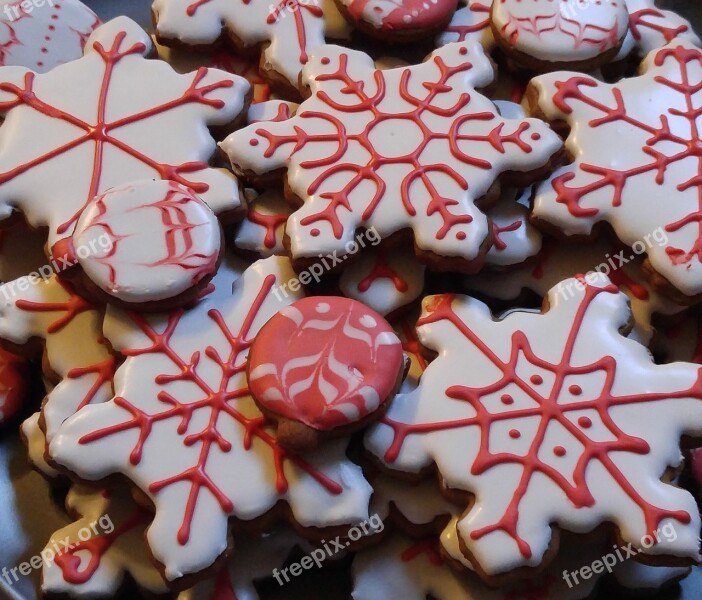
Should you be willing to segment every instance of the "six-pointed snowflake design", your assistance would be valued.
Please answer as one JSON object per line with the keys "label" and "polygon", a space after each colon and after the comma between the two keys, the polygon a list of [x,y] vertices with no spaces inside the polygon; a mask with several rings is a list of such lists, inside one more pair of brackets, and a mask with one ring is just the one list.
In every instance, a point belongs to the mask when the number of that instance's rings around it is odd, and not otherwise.
{"label": "six-pointed snowflake design", "polygon": [[589,531],[605,521],[615,523],[623,540],[635,543],[665,526],[676,528],[677,540],[656,544],[646,553],[698,557],[699,514],[690,494],[659,480],[666,467],[680,464],[679,440],[684,433],[698,435],[702,430],[702,372],[699,366],[684,363],[656,366],[645,347],[620,335],[630,318],[626,297],[605,279],[601,286],[581,285],[575,297],[563,300],[555,288],[548,294],[546,313],[514,312],[497,322],[484,303],[464,296],[442,295],[427,298],[417,327],[421,343],[440,354],[425,371],[416,391],[396,397],[386,417],[367,436],[366,445],[390,467],[417,472],[435,463],[447,488],[465,490],[475,495],[475,504],[457,524],[466,557],[491,577],[520,567],[541,565],[550,542],[553,522],[568,530]]}
{"label": "six-pointed snowflake design", "polygon": [[[42,570],[42,592],[51,595],[65,595],[73,597],[106,596],[116,594],[124,583],[127,575],[134,579],[140,587],[154,594],[164,594],[167,590],[161,575],[151,561],[144,538],[144,530],[154,516],[135,503],[128,489],[112,490],[99,489],[76,483],[69,491],[66,498],[66,510],[77,520],[52,534],[43,554],[47,557]],[[85,540],[84,529],[90,530],[91,536]]]}
{"label": "six-pointed snowflake design", "polygon": [[43,341],[46,362],[51,368],[50,378],[57,380],[57,384],[49,393],[42,407],[42,427],[49,442],[65,418],[89,404],[105,402],[112,397],[112,382],[115,366],[115,359],[109,351],[102,335],[103,307],[92,304],[79,296],[69,284],[53,276],[49,279],[35,278],[23,278],[0,286],[0,337],[17,345],[25,345],[36,339]]}
{"label": "six-pointed snowflake design", "polygon": [[[647,56],[641,76],[610,85],[577,73],[558,73],[536,78],[532,83],[539,92],[539,106],[549,120],[565,120],[575,129],[565,144],[577,161],[557,172],[537,190],[534,213],[537,218],[551,222],[568,234],[589,234],[597,221],[609,222],[621,241],[629,245],[646,243],[648,257],[654,269],[686,296],[702,294],[702,91],[702,51],[686,43],[677,42]],[[663,227],[668,240],[665,244],[651,243],[651,235]],[[618,144],[610,143],[613,138],[620,140]]]}
{"label": "six-pointed snowflake design", "polygon": [[297,88],[300,71],[307,62],[311,52],[325,43],[326,22],[337,23],[340,19],[338,10],[332,0],[275,0],[271,3],[264,0],[154,0],[153,9],[156,19],[156,32],[159,39],[166,44],[174,42],[200,46],[212,44],[219,40],[225,30],[231,31],[236,44],[247,47],[266,44],[262,63],[266,70],[273,70],[287,80],[292,88]]}
{"label": "six-pointed snowflake design", "polygon": [[244,101],[250,86],[243,78],[213,69],[202,68],[188,75],[177,75],[166,63],[144,59],[151,49],[151,39],[137,24],[125,17],[120,17],[98,28],[88,40],[83,58],[55,68],[51,73],[39,75],[24,68],[0,69],[0,111],[6,115],[0,131],[0,215],[6,218],[16,206],[34,227],[48,226],[50,245],[71,233],[83,208],[94,196],[110,187],[140,179],[170,179],[191,188],[205,200],[216,213],[239,207],[236,179],[223,170],[211,169],[207,163],[215,151],[215,141],[206,131],[207,126],[223,126],[232,122],[245,109]]}
{"label": "six-pointed snowflake design", "polygon": [[475,204],[505,171],[517,171],[523,180],[543,169],[561,148],[561,140],[539,120],[502,118],[491,101],[474,90],[493,81],[493,68],[482,47],[463,42],[441,47],[422,64],[379,71],[367,54],[334,46],[326,46],[312,53],[303,73],[303,83],[311,87],[311,97],[303,102],[293,118],[277,123],[254,124],[229,136],[221,145],[236,171],[262,175],[287,167],[289,188],[305,204],[289,218],[287,229],[293,258],[317,257],[319,252],[344,252],[359,227],[374,227],[383,238],[411,227],[418,250],[460,259],[466,266],[480,259],[490,235],[488,220]]}
{"label": "six-pointed snowflake design", "polygon": [[148,316],[122,312],[110,307],[105,320],[105,336],[127,360],[116,373],[116,397],[103,405],[87,407],[66,421],[49,446],[51,457],[84,479],[97,480],[120,471],[153,500],[157,514],[147,536],[154,557],[164,565],[166,577],[171,581],[209,568],[227,547],[227,520],[233,516],[247,521],[265,514],[280,501],[288,502],[293,519],[305,527],[320,527],[353,523],[367,517],[370,489],[359,468],[345,458],[345,440],[331,442],[319,452],[304,456],[283,449],[250,395],[246,375],[246,358],[251,344],[260,328],[277,312],[300,297],[290,294],[278,301],[274,289],[295,275],[287,258],[273,257],[255,263],[231,286],[235,277],[224,264],[213,281],[215,289],[191,310]]}

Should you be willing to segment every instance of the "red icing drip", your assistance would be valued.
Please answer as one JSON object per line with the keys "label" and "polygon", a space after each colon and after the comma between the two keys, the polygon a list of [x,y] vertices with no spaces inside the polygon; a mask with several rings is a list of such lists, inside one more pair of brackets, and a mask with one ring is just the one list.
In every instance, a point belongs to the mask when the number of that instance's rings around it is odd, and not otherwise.
{"label": "red icing drip", "polygon": [[[575,507],[592,507],[595,501],[587,485],[585,475],[590,461],[597,460],[630,499],[642,512],[649,533],[653,533],[663,519],[671,518],[686,524],[690,522],[690,515],[685,511],[672,511],[649,504],[636,490],[609,455],[613,452],[649,453],[650,448],[645,440],[623,433],[611,418],[609,411],[612,407],[635,404],[645,408],[646,404],[683,398],[702,398],[702,369],[696,382],[687,390],[614,396],[612,391],[618,366],[613,357],[606,356],[591,365],[571,366],[572,354],[588,309],[597,295],[605,293],[619,293],[615,285],[604,288],[586,287],[583,299],[570,327],[560,362],[554,364],[540,358],[533,352],[529,341],[523,332],[517,330],[512,336],[512,351],[508,363],[496,355],[485,340],[457,316],[452,307],[454,297],[450,295],[437,296],[434,305],[418,322],[419,327],[447,320],[503,374],[494,384],[479,388],[453,386],[444,391],[447,397],[469,403],[475,410],[475,416],[462,419],[415,424],[400,423],[385,417],[381,420],[394,430],[394,441],[384,457],[390,463],[397,459],[406,438],[411,435],[462,428],[479,427],[481,437],[480,450],[471,468],[472,475],[480,475],[499,465],[512,463],[523,467],[520,480],[504,514],[496,523],[471,532],[472,539],[476,540],[496,531],[502,531],[512,538],[525,558],[531,557],[531,547],[518,535],[519,509],[533,476],[539,473],[548,477],[559,487]],[[492,426],[501,422],[538,417],[540,422],[526,455],[490,451]],[[572,474],[564,475],[555,467],[538,458],[548,430],[556,422],[583,450]],[[598,396],[576,401],[570,396],[567,403],[560,403],[566,383],[590,374],[604,375],[604,382]],[[518,389],[529,400],[530,406],[493,413],[484,408],[483,400],[501,392],[507,386]],[[615,439],[601,442],[590,439],[583,430],[571,421],[571,413],[589,410],[596,414]],[[552,373],[554,381],[548,390],[537,390],[517,372],[517,364],[524,359],[531,365]],[[560,456],[565,449],[557,446],[555,453]]]}
{"label": "red icing drip", "polygon": [[[633,127],[649,136],[643,149],[644,154],[652,158],[647,164],[621,170],[584,163],[580,165],[580,170],[596,177],[591,183],[576,187],[567,186],[577,175],[573,172],[565,173],[554,179],[553,186],[557,194],[557,201],[565,204],[572,216],[589,218],[598,215],[599,209],[582,206],[583,200],[589,195],[603,189],[612,188],[612,206],[616,208],[622,205],[624,190],[628,181],[648,173],[655,174],[656,184],[663,186],[668,168],[685,160],[688,165],[693,158],[696,165],[690,178],[674,187],[681,192],[697,187],[698,209],[676,222],[666,225],[665,229],[670,233],[676,232],[688,226],[693,226],[696,232],[694,244],[689,251],[672,247],[665,248],[673,265],[688,265],[693,259],[702,262],[702,154],[698,121],[700,109],[695,104],[700,84],[691,82],[687,64],[693,62],[702,63],[701,51],[678,47],[661,49],[655,56],[654,63],[660,67],[668,58],[676,61],[680,68],[680,81],[674,81],[658,76],[653,81],[664,89],[657,91],[658,95],[663,93],[680,95],[685,105],[685,110],[669,108],[665,113],[684,119],[689,124],[690,134],[687,138],[677,134],[670,127],[668,114],[660,114],[660,124],[656,126],[650,125],[628,114],[622,92],[615,86],[611,87],[614,106],[608,106],[588,96],[584,88],[602,85],[587,77],[575,77],[555,83],[557,91],[552,99],[557,108],[567,114],[572,112],[571,101],[575,100],[601,113],[601,117],[591,120],[588,125],[594,129],[601,125],[617,122]],[[676,144],[682,148],[668,156],[654,147],[661,144]]]}
{"label": "red icing drip", "polygon": [[[256,129],[256,134],[267,140],[268,145],[263,154],[268,158],[284,146],[292,145],[291,154],[299,152],[309,144],[335,144],[337,149],[326,158],[303,161],[299,167],[303,169],[326,168],[308,186],[307,195],[314,195],[335,174],[353,171],[354,175],[340,191],[319,193],[319,197],[329,201],[325,208],[300,220],[301,227],[314,226],[321,222],[327,222],[337,240],[343,237],[344,227],[337,214],[339,210],[351,211],[351,195],[364,182],[371,182],[377,188],[361,215],[363,221],[369,221],[387,192],[387,183],[377,172],[385,166],[401,164],[411,167],[409,174],[403,179],[399,190],[392,190],[393,200],[398,194],[407,216],[414,217],[416,212],[410,191],[417,182],[421,183],[430,199],[425,210],[426,216],[439,215],[443,224],[436,233],[436,239],[444,239],[455,226],[472,222],[471,214],[453,214],[449,209],[457,204],[456,199],[444,197],[428,175],[435,174],[445,175],[463,190],[468,190],[469,184],[462,174],[445,163],[425,164],[421,157],[429,145],[441,142],[447,146],[453,157],[469,167],[488,170],[494,166],[484,159],[467,154],[460,147],[463,142],[483,142],[502,153],[509,143],[528,154],[533,149],[522,137],[530,128],[529,123],[522,121],[512,134],[502,133],[505,125],[493,112],[461,114],[471,101],[470,93],[462,93],[451,107],[440,106],[437,98],[453,89],[448,83],[453,76],[470,71],[473,65],[468,61],[449,67],[438,55],[432,59],[440,73],[437,82],[423,82],[427,95],[422,98],[414,96],[410,89],[411,69],[404,69],[399,85],[399,95],[412,109],[402,113],[385,113],[378,107],[386,97],[386,75],[380,70],[374,71],[375,94],[371,96],[365,91],[363,81],[357,81],[348,72],[348,55],[341,54],[337,71],[316,76],[316,82],[337,82],[348,99],[356,99],[356,103],[341,104],[324,91],[318,92],[316,97],[333,110],[350,114],[366,111],[372,113],[373,119],[360,133],[349,133],[342,120],[327,112],[305,111],[300,118],[322,120],[335,131],[321,134],[307,132],[298,126],[290,135],[279,135],[264,128]],[[375,128],[388,120],[401,120],[421,132],[422,140],[413,151],[401,156],[387,157],[380,154],[373,145],[371,134]],[[340,160],[352,145],[361,145],[369,157],[366,165],[350,165]],[[425,113],[454,119],[449,130],[431,131],[422,120]],[[499,121],[488,134],[471,133],[470,126],[473,122],[486,122]],[[460,131],[466,125],[467,132]]]}
{"label": "red icing drip", "polygon": [[224,105],[222,100],[208,98],[207,95],[216,90],[234,85],[234,81],[226,80],[198,87],[209,71],[205,68],[199,68],[191,84],[180,97],[149,109],[108,122],[106,116],[109,93],[115,67],[126,57],[141,54],[145,51],[144,43],[136,43],[126,49],[122,47],[126,38],[126,32],[119,32],[108,50],[99,42],[94,42],[93,50],[105,62],[96,109],[96,123],[86,122],[66,111],[46,103],[34,91],[35,72],[25,74],[23,88],[7,82],[0,83],[0,91],[14,95],[15,99],[0,103],[0,111],[5,112],[19,106],[26,106],[52,118],[70,125],[83,132],[73,139],[15,168],[0,174],[0,185],[36,167],[86,144],[93,144],[92,174],[87,193],[82,205],[69,220],[57,227],[57,233],[63,235],[72,228],[87,204],[100,192],[105,150],[106,146],[119,151],[152,168],[161,179],[177,181],[199,193],[209,190],[208,184],[188,181],[183,174],[204,169],[209,165],[203,162],[193,162],[175,166],[160,163],[112,135],[117,130],[185,105],[195,103],[221,109]]}
{"label": "red icing drip", "polygon": [[428,538],[417,542],[403,551],[400,557],[403,562],[409,562],[421,555],[425,555],[433,566],[441,567],[444,563],[439,551],[437,539],[432,538]]}
{"label": "red icing drip", "polygon": [[492,223],[493,237],[494,248],[499,251],[503,251],[508,248],[508,244],[501,238],[501,234],[507,232],[514,232],[521,228],[523,223],[520,219],[506,226],[501,227],[495,222]]}
{"label": "red icing drip", "polygon": [[265,214],[256,210],[256,205],[252,205],[248,212],[248,220],[253,223],[262,227],[266,230],[264,241],[264,245],[268,250],[275,248],[278,240],[277,235],[277,229],[282,225],[287,224],[288,215],[282,214]]}
{"label": "red icing drip", "polygon": [[375,262],[372,270],[370,274],[358,283],[358,291],[363,293],[368,291],[375,281],[382,279],[390,279],[397,291],[402,293],[406,292],[409,288],[408,284],[388,263],[384,252],[380,251],[375,254]]}
{"label": "red icing drip", "polygon": [[[221,313],[215,309],[209,310],[208,315],[224,334],[231,348],[229,355],[223,359],[211,345],[205,349],[205,355],[221,369],[222,379],[217,389],[211,387],[198,371],[201,354],[197,352],[187,359],[182,358],[171,345],[171,339],[183,314],[182,310],[173,312],[169,317],[167,325],[161,334],[153,329],[142,315],[130,312],[130,318],[153,344],[145,349],[124,349],[120,351],[125,357],[158,354],[169,360],[181,373],[174,375],[158,375],[154,382],[159,386],[174,382],[189,382],[203,393],[200,399],[187,403],[182,402],[164,390],[159,391],[158,399],[169,408],[152,415],[144,412],[122,397],[116,397],[113,402],[129,414],[130,418],[122,423],[89,433],[79,439],[79,444],[86,444],[129,430],[138,429],[139,437],[130,454],[131,464],[136,465],[141,462],[144,446],[152,431],[154,424],[171,419],[179,420],[177,431],[186,447],[200,444],[200,453],[196,464],[173,476],[151,484],[147,490],[153,494],[173,485],[185,482],[190,488],[182,523],[177,535],[178,542],[185,545],[189,539],[192,521],[200,492],[205,489],[214,497],[224,512],[231,513],[235,506],[206,470],[211,450],[216,447],[222,452],[230,452],[233,444],[220,433],[218,426],[220,418],[227,416],[241,425],[245,431],[242,444],[249,451],[255,438],[269,446],[272,452],[278,493],[283,494],[289,489],[284,469],[285,462],[289,461],[312,477],[330,494],[341,494],[342,487],[297,455],[279,446],[276,438],[265,429],[269,422],[261,415],[248,417],[235,408],[236,401],[250,396],[248,386],[229,391],[231,380],[245,372],[246,364],[235,362],[251,347],[250,330],[260,310],[276,283],[276,276],[268,275],[253,301],[238,333],[234,334],[230,331]],[[188,433],[193,416],[198,410],[208,410],[210,415],[203,429],[194,433]]]}
{"label": "red icing drip", "polygon": [[[99,567],[102,559],[115,542],[124,535],[135,528],[148,523],[152,516],[142,509],[137,509],[133,516],[119,526],[115,527],[111,533],[94,536],[85,541],[76,540],[71,547],[60,552],[54,559],[55,564],[61,569],[65,581],[75,585],[85,584],[91,579]],[[83,561],[78,553],[84,551],[89,552],[90,558],[87,564],[83,565]]]}
{"label": "red icing drip", "polygon": [[90,303],[74,292],[73,288],[66,282],[57,279],[59,284],[69,296],[67,300],[63,302],[42,303],[24,300],[16,300],[15,306],[21,310],[32,312],[57,312],[64,313],[48,326],[46,330],[48,334],[54,334],[58,332],[70,323],[81,313],[93,310],[98,310],[96,306]]}

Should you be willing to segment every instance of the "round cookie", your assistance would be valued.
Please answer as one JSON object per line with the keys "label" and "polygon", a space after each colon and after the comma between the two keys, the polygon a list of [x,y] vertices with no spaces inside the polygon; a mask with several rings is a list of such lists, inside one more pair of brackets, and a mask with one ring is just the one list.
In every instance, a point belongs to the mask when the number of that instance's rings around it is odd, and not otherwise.
{"label": "round cookie", "polygon": [[78,59],[83,55],[83,47],[91,33],[101,22],[94,12],[79,0],[46,0],[36,1],[16,0],[1,0],[0,5],[0,66],[18,66],[28,68],[38,73],[44,73],[59,65]]}
{"label": "round cookie", "polygon": [[198,296],[216,273],[223,250],[221,226],[211,209],[191,190],[175,182],[162,180],[144,180],[110,189],[87,204],[78,220],[72,237],[60,241],[51,249],[54,256],[66,256],[73,267],[63,272],[63,276],[75,277],[77,282],[106,302],[146,310],[163,310],[187,304]]}
{"label": "round cookie", "polygon": [[518,65],[537,72],[547,72],[565,69],[592,71],[616,58],[628,32],[628,11],[624,0],[494,0],[492,4],[491,19],[493,33],[498,46],[502,48],[509,59]]}
{"label": "round cookie", "polygon": [[357,301],[339,297],[309,297],[291,304],[270,319],[263,327],[254,341],[248,359],[248,375],[251,394],[263,412],[277,422],[277,438],[282,445],[299,449],[315,447],[321,439],[346,435],[367,425],[382,413],[404,379],[405,365],[402,344],[390,325],[379,314]]}
{"label": "round cookie", "polygon": [[364,32],[387,43],[400,42],[413,42],[426,37],[432,36],[443,29],[450,21],[457,7],[457,0],[336,0],[340,10],[352,25]]}

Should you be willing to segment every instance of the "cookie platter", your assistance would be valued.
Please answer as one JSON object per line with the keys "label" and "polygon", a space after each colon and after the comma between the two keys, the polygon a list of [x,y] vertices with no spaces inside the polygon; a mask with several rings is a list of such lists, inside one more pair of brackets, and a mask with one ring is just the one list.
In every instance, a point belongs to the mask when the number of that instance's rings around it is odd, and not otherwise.
{"label": "cookie platter", "polygon": [[[124,181],[106,153],[98,176],[115,182],[102,187],[70,162],[11,188],[10,203],[41,228],[3,233],[0,271],[5,282],[52,263],[63,279],[0,290],[0,339],[35,361],[12,370],[29,382],[8,384],[31,398],[0,430],[0,572],[0,598],[75,597],[226,599],[570,600],[638,596],[684,600],[702,598],[702,567],[692,566],[702,500],[702,458],[688,453],[702,438],[702,315],[702,252],[681,233],[699,226],[702,152],[698,129],[702,62],[699,40],[684,22],[702,33],[702,8],[683,0],[621,2],[581,0],[534,18],[525,2],[495,1],[492,32],[484,32],[489,0],[452,3],[364,2],[341,0],[324,7],[296,0],[265,8],[292,28],[265,49],[260,72],[249,58],[206,48],[220,37],[222,14],[183,26],[173,7],[187,4],[190,17],[213,1],[86,0],[105,26],[78,19],[74,28],[93,51],[103,88],[66,71],[62,81],[0,74],[0,105],[8,120],[0,128],[0,211],[7,204],[8,147],[22,130],[21,156],[35,151],[49,165],[55,155],[41,127],[26,133],[18,105],[53,96],[48,116],[90,132],[134,160],[135,181]],[[109,89],[96,104],[102,120],[141,130],[116,142],[108,128],[96,133],[68,98],[141,78],[146,88],[121,94],[126,110],[109,116]],[[159,53],[176,71],[145,65],[154,11],[158,23]],[[56,12],[36,57],[37,71],[44,69],[64,15]],[[254,25],[229,21],[228,35],[236,46],[246,45]],[[312,18],[326,18],[326,37],[341,45],[313,47]],[[565,434],[534,424],[545,405]],[[62,207],[47,211],[30,199],[39,190]],[[692,210],[673,209],[671,199],[693,194]],[[630,57],[651,50],[639,79]],[[54,3],[28,0],[23,11],[54,10]],[[54,567],[30,565],[50,548]],[[217,162],[207,163],[212,146],[209,130],[221,147]],[[504,78],[493,84],[491,51]],[[311,48],[303,60],[295,51],[304,38]],[[392,190],[398,203],[388,206],[380,190]],[[627,546],[648,557],[640,562],[627,557]],[[71,143],[59,126],[61,153]],[[657,112],[652,102],[677,97]],[[46,339],[43,361],[33,345]],[[51,401],[33,417],[46,391]],[[681,436],[687,461],[678,460]],[[342,386],[346,399],[330,398]],[[54,462],[43,461],[47,443]]]}

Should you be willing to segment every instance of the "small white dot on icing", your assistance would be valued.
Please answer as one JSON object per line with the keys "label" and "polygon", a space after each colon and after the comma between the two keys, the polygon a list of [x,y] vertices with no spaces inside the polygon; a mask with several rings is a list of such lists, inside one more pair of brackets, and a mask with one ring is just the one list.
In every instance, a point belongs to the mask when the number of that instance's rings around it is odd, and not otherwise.
{"label": "small white dot on icing", "polygon": [[369,315],[364,315],[360,320],[361,325],[368,328],[372,328],[376,327],[377,323],[377,322],[374,318]]}
{"label": "small white dot on icing", "polygon": [[318,313],[322,313],[323,314],[329,312],[330,308],[331,308],[329,304],[327,303],[322,302],[317,305],[316,310]]}

